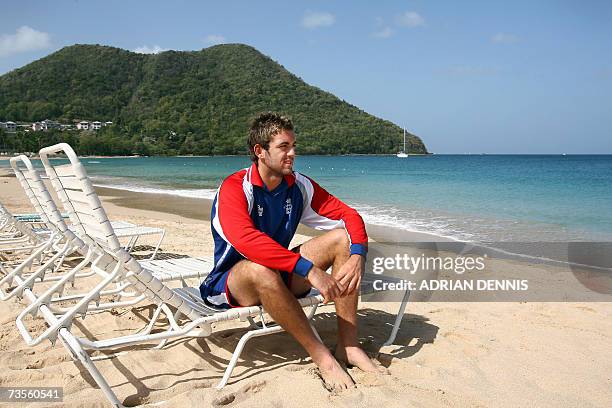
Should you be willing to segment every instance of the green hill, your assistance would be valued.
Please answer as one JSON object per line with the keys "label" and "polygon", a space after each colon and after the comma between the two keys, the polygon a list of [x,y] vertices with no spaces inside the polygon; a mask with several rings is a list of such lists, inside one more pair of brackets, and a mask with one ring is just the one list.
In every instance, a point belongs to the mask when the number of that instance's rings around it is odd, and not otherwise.
{"label": "green hill", "polygon": [[[402,140],[402,130],[390,122],[375,117],[341,100],[329,93],[309,85],[252,47],[238,44],[226,44],[192,52],[167,51],[156,55],[143,55],[116,48],[96,45],[76,45],[64,48],[48,56],[0,77],[0,121],[39,121],[47,118],[67,122],[78,120],[111,121],[115,124],[93,134],[78,135],[80,153],[120,154],[124,153],[157,154],[240,154],[245,152],[245,137],[249,119],[258,112],[271,110],[285,113],[293,118],[300,141],[300,154],[374,153],[395,153]],[[418,136],[410,135],[408,142],[410,153],[427,153],[426,147]]]}

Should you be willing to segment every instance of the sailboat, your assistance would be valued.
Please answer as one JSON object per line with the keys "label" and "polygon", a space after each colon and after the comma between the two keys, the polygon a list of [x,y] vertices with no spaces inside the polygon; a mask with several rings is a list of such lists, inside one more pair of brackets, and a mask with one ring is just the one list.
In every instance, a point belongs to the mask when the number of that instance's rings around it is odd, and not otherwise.
{"label": "sailboat", "polygon": [[396,156],[399,158],[407,158],[408,156],[408,154],[406,152],[406,131],[407,130],[403,129],[404,132],[403,137],[404,135],[403,144],[403,148]]}

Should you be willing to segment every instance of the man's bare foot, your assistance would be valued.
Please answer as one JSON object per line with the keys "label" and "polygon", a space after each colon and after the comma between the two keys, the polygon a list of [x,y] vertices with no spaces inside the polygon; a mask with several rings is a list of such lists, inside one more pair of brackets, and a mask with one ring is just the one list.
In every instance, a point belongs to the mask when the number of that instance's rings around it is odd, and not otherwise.
{"label": "man's bare foot", "polygon": [[313,360],[318,367],[321,377],[325,383],[325,387],[330,391],[340,391],[346,389],[355,387],[353,380],[351,378],[344,370],[335,358],[330,354],[327,356],[322,357],[319,362]]}
{"label": "man's bare foot", "polygon": [[384,367],[376,365],[360,347],[356,346],[343,347],[339,345],[336,347],[335,356],[337,360],[345,362],[348,365],[357,367],[365,372],[385,374],[389,374],[389,371]]}

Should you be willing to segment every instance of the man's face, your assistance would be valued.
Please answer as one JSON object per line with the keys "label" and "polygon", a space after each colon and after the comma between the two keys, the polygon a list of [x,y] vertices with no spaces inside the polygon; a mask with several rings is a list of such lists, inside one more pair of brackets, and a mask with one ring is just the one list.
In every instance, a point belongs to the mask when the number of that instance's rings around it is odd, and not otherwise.
{"label": "man's face", "polygon": [[287,175],[292,174],[293,170],[293,166],[296,155],[295,151],[296,145],[294,132],[289,130],[284,130],[273,136],[270,141],[268,150],[261,149],[261,153],[264,156],[259,158],[260,163],[266,165],[269,169],[278,174]]}

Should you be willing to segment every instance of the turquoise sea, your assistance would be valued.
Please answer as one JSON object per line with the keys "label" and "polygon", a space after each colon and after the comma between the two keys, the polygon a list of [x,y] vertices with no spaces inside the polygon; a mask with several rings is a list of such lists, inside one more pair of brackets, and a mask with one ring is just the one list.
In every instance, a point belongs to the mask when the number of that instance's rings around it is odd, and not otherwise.
{"label": "turquoise sea", "polygon": [[[310,176],[332,193],[358,209],[368,223],[430,233],[458,239],[479,242],[510,241],[518,242],[563,241],[612,241],[612,155],[432,155],[400,159],[394,156],[300,156],[296,161],[296,170]],[[163,193],[191,197],[212,198],[222,179],[231,173],[250,164],[247,157],[142,157],[138,158],[84,158],[83,162],[96,184],[136,191]]]}

